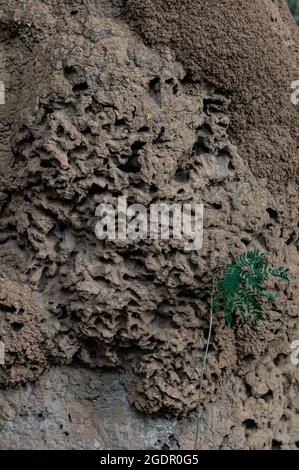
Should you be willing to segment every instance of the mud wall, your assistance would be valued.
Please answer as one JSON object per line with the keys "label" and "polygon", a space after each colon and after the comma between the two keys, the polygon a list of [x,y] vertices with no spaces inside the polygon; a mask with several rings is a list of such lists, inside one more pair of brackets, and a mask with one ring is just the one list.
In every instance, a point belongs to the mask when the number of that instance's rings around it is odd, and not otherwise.
{"label": "mud wall", "polygon": [[[289,286],[283,285],[276,304],[268,306],[267,320],[254,329],[248,324],[241,329],[229,329],[220,314],[215,319],[201,402],[203,406],[201,448],[297,448],[299,431],[298,370],[289,360],[291,340],[298,339],[298,127],[298,109],[290,103],[290,83],[297,78],[298,32],[283,2],[223,2],[214,9],[208,2],[110,1],[10,1],[1,6],[0,26],[1,50],[0,78],[6,85],[6,104],[0,106],[0,228],[1,277],[0,282],[0,334],[5,346],[5,365],[0,368],[1,447],[79,448],[110,447],[128,447],[135,444],[119,428],[120,415],[143,430],[137,446],[178,448],[192,446],[192,425],[198,397],[199,374],[206,340],[212,274],[232,256],[253,247],[269,251],[273,262],[288,267],[294,279]],[[115,203],[119,195],[126,195],[129,203],[194,202],[205,204],[203,249],[186,253],[181,241],[99,241],[95,236],[95,207],[100,203]],[[106,404],[104,383],[117,383],[115,397]],[[65,394],[77,411],[69,419],[63,406]],[[102,419],[110,432],[100,433],[96,419]],[[29,396],[38,401],[39,412],[27,403]],[[58,402],[55,411],[49,404],[54,398]],[[31,430],[38,425],[38,431],[31,437]],[[88,383],[80,390],[79,381]],[[80,421],[80,436],[75,433]]]}

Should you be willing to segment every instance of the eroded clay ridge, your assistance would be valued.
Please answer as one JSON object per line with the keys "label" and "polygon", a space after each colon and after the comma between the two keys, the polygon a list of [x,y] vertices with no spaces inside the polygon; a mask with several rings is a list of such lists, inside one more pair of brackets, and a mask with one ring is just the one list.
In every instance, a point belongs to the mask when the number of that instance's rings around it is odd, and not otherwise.
{"label": "eroded clay ridge", "polygon": [[[295,272],[298,265],[298,188],[295,181],[295,112],[286,101],[295,64],[288,50],[296,51],[295,39],[290,43],[293,32],[275,4],[251,2],[218,2],[217,24],[212,22],[209,2],[164,2],[140,2],[139,10],[132,0],[123,5],[121,1],[9,1],[1,7],[0,26],[2,56],[0,71],[6,86],[6,104],[0,108],[0,185],[1,220],[0,235],[1,276],[0,283],[1,336],[6,344],[6,365],[0,369],[1,387],[7,387],[38,378],[42,372],[53,364],[66,365],[77,363],[124,370],[129,399],[139,410],[185,415],[197,405],[200,366],[206,339],[212,273],[233,255],[253,246],[270,252],[274,263],[289,267],[294,281],[282,291],[275,306],[270,307],[267,320],[254,329],[247,325],[240,331],[228,329],[220,315],[215,320],[203,395],[205,402],[216,400],[224,393],[231,373],[240,378],[245,398],[257,412],[252,414],[262,429],[268,425],[262,417],[276,411],[276,424],[285,419],[294,427],[293,417],[298,411],[298,379],[288,362],[290,340],[298,338],[298,295]],[[115,203],[119,195],[126,195],[129,203],[176,202],[203,202],[205,207],[204,244],[201,251],[186,252],[178,241],[100,242],[94,235],[96,205],[103,202]],[[124,18],[134,6],[142,34],[152,42],[154,33],[162,49],[151,49],[128,25]],[[272,72],[277,69],[277,86],[274,99],[264,100],[255,80],[260,75],[273,88]],[[196,54],[189,57],[198,67],[193,70],[187,59],[195,41],[189,35],[179,36],[186,15],[197,39]],[[248,48],[258,50],[251,84],[241,75],[253,73],[244,67],[252,58],[247,57]],[[230,61],[244,55],[243,68],[234,76]],[[271,190],[271,182],[278,178],[285,183],[283,191]],[[258,25],[249,36],[245,26],[255,18]],[[242,89],[246,96],[245,83],[248,87],[248,102],[239,102]],[[266,27],[271,40],[259,47]],[[216,31],[205,45],[201,41],[210,34],[213,24]],[[224,5],[237,15],[222,15]],[[233,39],[238,43],[238,49],[230,50]],[[285,55],[277,54],[279,40]],[[175,15],[179,3],[183,14]]]}

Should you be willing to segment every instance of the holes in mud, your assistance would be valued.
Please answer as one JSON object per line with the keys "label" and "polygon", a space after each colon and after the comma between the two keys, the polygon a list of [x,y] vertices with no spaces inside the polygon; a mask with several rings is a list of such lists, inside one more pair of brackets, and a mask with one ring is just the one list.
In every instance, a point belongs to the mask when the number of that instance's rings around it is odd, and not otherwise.
{"label": "holes in mud", "polygon": [[151,129],[147,126],[142,126],[142,127],[138,129],[138,132],[142,133],[145,132],[149,132],[150,130]]}
{"label": "holes in mud", "polygon": [[64,69],[64,74],[65,78],[69,79],[76,75],[77,73],[77,69],[73,66],[65,66]]}
{"label": "holes in mud", "polygon": [[[198,135],[197,139],[192,148],[192,154],[198,156],[208,152],[210,150],[207,144],[206,137],[205,135]],[[212,131],[210,127],[206,124],[204,124],[201,129],[201,133],[204,134],[212,134]]]}
{"label": "holes in mud", "polygon": [[56,162],[52,161],[54,160],[46,159],[41,159],[40,162],[40,166],[43,168],[56,168]]}
{"label": "holes in mud", "polygon": [[21,323],[17,322],[13,322],[11,325],[12,329],[16,332],[18,332],[22,329],[24,325]]}
{"label": "holes in mud", "polygon": [[149,189],[149,191],[153,193],[154,191],[154,193],[158,191],[159,190],[157,186],[153,183],[151,183]]}
{"label": "holes in mud", "polygon": [[95,183],[93,183],[89,189],[88,191],[88,195],[91,196],[98,194],[102,194],[102,193],[106,192],[107,184],[105,188],[102,187]]}
{"label": "holes in mud", "polygon": [[172,434],[168,436],[167,441],[162,444],[161,439],[158,439],[156,444],[160,450],[180,450],[181,447],[179,441],[174,435],[175,434]]}
{"label": "holes in mud", "polygon": [[79,322],[81,319],[79,315],[77,313],[73,312],[72,311],[71,316],[70,318],[72,323],[77,322]]}
{"label": "holes in mud", "polygon": [[85,108],[85,112],[88,113],[92,114],[93,116],[103,111],[104,107],[104,106],[96,101],[94,97],[90,97],[92,98],[92,102]]}
{"label": "holes in mud", "polygon": [[215,382],[217,383],[217,382],[219,378],[218,374],[215,372],[214,371],[211,375],[211,379]]}
{"label": "holes in mud", "polygon": [[282,442],[280,441],[278,441],[274,439],[272,441],[272,450],[280,450],[282,445]]}
{"label": "holes in mud", "polygon": [[210,205],[212,206],[210,207],[212,207],[217,210],[221,210],[222,208],[222,204],[220,203],[214,203]]}
{"label": "holes in mud", "polygon": [[138,160],[138,157],[134,156],[134,157],[129,159],[127,163],[125,165],[121,166],[121,170],[126,173],[133,173],[135,174],[140,172],[141,168],[141,166]]}
{"label": "holes in mud", "polygon": [[266,209],[266,210],[270,217],[272,219],[276,222],[278,222],[278,212],[276,210],[269,207],[269,208]]}
{"label": "holes in mud", "polygon": [[251,432],[258,429],[257,423],[252,419],[247,419],[242,422],[242,424],[243,426],[247,432]]}
{"label": "holes in mud", "polygon": [[247,397],[250,397],[252,394],[252,389],[250,385],[246,382],[245,385],[245,390]]}
{"label": "holes in mud", "polygon": [[37,288],[38,292],[43,292],[47,284],[47,270],[45,269],[43,269],[41,276],[39,280]]}
{"label": "holes in mud", "polygon": [[140,329],[139,326],[140,325],[134,324],[132,326],[131,324],[130,331],[132,335],[133,335],[138,333]]}
{"label": "holes in mud", "polygon": [[178,168],[175,173],[173,180],[180,183],[187,182],[188,182],[190,178],[189,173],[187,170],[180,168]]}
{"label": "holes in mud", "polygon": [[72,90],[76,93],[78,94],[83,92],[87,90],[88,89],[88,85],[86,81],[73,85]]}
{"label": "holes in mud", "polygon": [[131,152],[132,150],[131,156],[125,164],[120,167],[121,170],[126,173],[139,173],[141,170],[141,166],[139,162],[138,157],[139,152],[146,144],[146,142],[140,141],[135,141],[131,146]]}
{"label": "holes in mud", "polygon": [[136,141],[131,145],[132,155],[138,155],[139,150],[141,150],[146,144],[146,142],[140,141]]}
{"label": "holes in mud", "polygon": [[[177,293],[177,297],[179,298],[186,299],[192,300],[190,299],[198,300],[199,296],[202,301],[202,298],[198,292],[194,291],[189,291],[191,290],[184,289],[184,290]],[[207,299],[209,299],[209,297],[207,294]]]}
{"label": "holes in mud", "polygon": [[128,304],[129,307],[134,307],[134,308],[139,306],[140,304],[141,303],[133,299],[131,299]]}
{"label": "holes in mud", "polygon": [[164,315],[159,312],[156,312],[155,318],[154,322],[157,327],[161,330],[168,330],[172,328],[174,324],[171,318],[172,317],[166,316]]}
{"label": "holes in mud", "polygon": [[153,77],[155,78],[151,79],[148,85],[149,89],[149,92],[150,96],[158,102],[160,102],[160,94],[161,90],[160,77]]}
{"label": "holes in mud", "polygon": [[123,126],[127,124],[127,119],[123,117],[124,118],[116,118],[114,124],[116,126]]}
{"label": "holes in mud", "polygon": [[61,125],[60,124],[57,128],[56,133],[58,137],[62,137],[65,131],[64,127]]}
{"label": "holes in mud", "polygon": [[223,107],[223,103],[224,104],[222,99],[212,98],[207,98],[203,100],[204,110],[205,113],[208,114],[215,112],[221,111]]}
{"label": "holes in mud", "polygon": [[274,360],[274,363],[276,367],[279,367],[285,364],[286,362],[287,356],[285,354],[281,353],[279,354],[278,354]]}
{"label": "holes in mud", "polygon": [[20,165],[24,165],[24,164],[26,161],[25,157],[23,156],[21,152],[17,151],[14,151],[13,153],[13,157],[14,159],[12,164],[12,168],[17,166]]}
{"label": "holes in mud", "polygon": [[252,362],[255,358],[256,357],[252,354],[248,354],[244,356],[243,360],[246,362]]}
{"label": "holes in mud", "polygon": [[72,89],[74,93],[79,94],[87,90],[88,88],[88,84],[86,80],[85,79],[85,75],[84,70],[80,69],[80,67],[75,67],[74,65],[68,66],[70,65],[65,65],[64,68],[64,76],[72,85]]}
{"label": "holes in mud", "polygon": [[60,320],[64,320],[68,317],[68,313],[65,306],[63,306],[57,315],[57,318]]}
{"label": "holes in mud", "polygon": [[176,95],[177,95],[178,91],[178,85],[173,78],[171,78],[166,80],[165,79],[165,84],[171,87],[172,89],[173,94]]}
{"label": "holes in mud", "polygon": [[288,246],[293,243],[295,242],[296,238],[296,233],[293,231],[291,235],[286,242],[286,243]]}
{"label": "holes in mud", "polygon": [[190,84],[189,85],[193,83],[192,74],[192,73],[191,69],[188,69],[185,75],[181,81],[180,81],[182,85],[186,85]]}
{"label": "holes in mud", "polygon": [[86,350],[91,360],[93,360],[97,359],[97,347],[95,341],[94,341],[91,339],[84,339],[83,341],[84,347]]}
{"label": "holes in mud", "polygon": [[260,397],[261,398],[264,400],[265,400],[266,403],[270,403],[273,399],[273,394],[272,390],[269,390],[268,392]]}
{"label": "holes in mud", "polygon": [[83,135],[88,135],[92,134],[92,132],[91,128],[87,125],[86,125],[85,129],[84,129],[81,131]]}
{"label": "holes in mud", "polygon": [[154,92],[160,91],[160,78],[158,77],[154,77],[154,78],[150,80],[149,85],[149,89],[152,91],[156,91]]}
{"label": "holes in mud", "polygon": [[111,124],[109,123],[102,125],[102,129],[103,129],[109,132],[111,131]]}
{"label": "holes in mud", "polygon": [[63,431],[63,433],[65,436],[69,436],[69,432],[65,430],[64,432],[63,429],[64,428],[63,424],[60,424],[59,427],[59,429]]}
{"label": "holes in mud", "polygon": [[15,313],[17,309],[14,306],[1,303],[0,304],[0,313]]}
{"label": "holes in mud", "polygon": [[163,137],[165,132],[165,128],[166,127],[162,126],[158,135],[156,139],[153,140],[153,143],[156,144],[163,143]]}
{"label": "holes in mud", "polygon": [[40,108],[40,110],[41,116],[39,120],[39,124],[43,125],[44,124],[45,124],[48,118],[52,113],[53,115],[54,110],[54,106],[48,105],[42,105]]}

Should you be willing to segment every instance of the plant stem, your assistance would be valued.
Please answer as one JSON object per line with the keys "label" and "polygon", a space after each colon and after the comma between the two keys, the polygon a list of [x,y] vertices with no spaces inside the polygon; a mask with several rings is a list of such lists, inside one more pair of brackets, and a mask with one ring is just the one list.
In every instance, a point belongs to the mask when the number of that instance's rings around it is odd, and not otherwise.
{"label": "plant stem", "polygon": [[199,433],[200,411],[200,398],[202,387],[204,374],[209,348],[211,337],[213,319],[212,298],[213,300],[214,290],[214,276],[213,279],[213,283],[211,299],[210,304],[210,313],[209,330],[206,348],[205,351],[202,367],[200,380],[199,395],[197,409],[197,416],[196,431],[196,435],[194,445],[194,450],[196,450],[197,449]]}

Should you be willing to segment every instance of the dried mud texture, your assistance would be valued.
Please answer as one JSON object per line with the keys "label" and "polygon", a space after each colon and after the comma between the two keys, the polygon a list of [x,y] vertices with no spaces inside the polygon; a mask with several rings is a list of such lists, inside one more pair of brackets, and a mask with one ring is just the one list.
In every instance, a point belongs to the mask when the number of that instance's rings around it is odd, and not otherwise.
{"label": "dried mud texture", "polygon": [[[288,448],[295,448],[298,434],[298,369],[289,362],[291,340],[298,339],[298,191],[294,155],[288,154],[293,169],[283,191],[270,190],[267,171],[259,173],[243,155],[244,143],[233,145],[245,136],[235,128],[237,91],[235,95],[214,83],[193,82],[185,62],[168,48],[161,51],[150,49],[124,20],[128,6],[119,1],[11,1],[0,9],[0,33],[3,60],[0,65],[0,77],[6,84],[6,105],[0,107],[0,205],[0,254],[2,271],[0,281],[1,338],[5,345],[7,361],[1,368],[0,406],[4,406],[7,395],[15,385],[14,394],[25,400],[21,385],[37,379],[46,368],[51,388],[56,388],[55,366],[63,366],[66,376],[74,363],[82,368],[82,383],[85,375],[83,366],[112,368],[121,373],[129,402],[144,413],[182,417],[195,409],[198,399],[199,375],[207,336],[209,303],[212,275],[232,256],[252,247],[270,251],[273,263],[289,267],[293,280],[290,285],[283,284],[276,304],[268,306],[268,319],[255,329],[246,324],[240,330],[227,328],[221,315],[215,319],[201,402],[205,408],[201,429],[206,435],[200,447],[234,448],[238,446],[236,436],[242,428],[243,448],[270,448],[273,440]],[[202,250],[186,252],[180,241],[99,241],[95,236],[95,207],[101,203],[116,203],[119,195],[126,195],[129,203],[180,202],[204,203],[204,241]],[[50,448],[69,444],[56,438],[54,432],[38,445]],[[231,393],[236,395],[238,417],[224,424],[231,410]],[[264,74],[269,64],[267,53],[257,64],[257,74]],[[15,407],[15,415],[3,415],[3,423],[22,420],[19,409]],[[13,432],[4,441],[3,447],[19,447],[21,438],[14,442]],[[43,393],[44,381],[31,386],[33,395]],[[274,170],[282,179],[286,164],[282,159]],[[281,64],[281,74],[291,73],[292,64]],[[260,113],[272,113],[272,107],[265,101]],[[180,423],[182,436],[190,424],[185,420]],[[230,75],[223,69],[227,86],[233,86]],[[280,15],[281,25],[291,34],[285,19]],[[117,437],[110,435],[112,444],[118,446]],[[234,392],[230,391],[232,380],[237,382]],[[219,405],[219,415],[215,421],[213,414]],[[250,107],[247,118],[255,116]],[[82,446],[77,435],[76,446]]]}
{"label": "dried mud texture", "polygon": [[256,177],[267,177],[268,186],[276,190],[283,187],[292,179],[298,182],[298,142],[299,114],[290,101],[290,85],[298,76],[299,57],[298,53],[299,33],[285,0],[254,0],[249,2],[245,0],[226,0],[213,4],[205,0],[126,0],[126,15],[133,27],[140,32],[148,44],[156,46],[162,51],[170,48],[188,72],[188,79],[191,83],[203,81],[223,93],[231,99],[230,110],[231,114],[230,133],[233,141],[239,148],[240,155],[247,161]]}
{"label": "dried mud texture", "polygon": [[[125,390],[116,372],[99,370],[95,371],[81,367],[51,367],[35,384],[28,382],[22,387],[3,390],[0,411],[0,449],[14,448],[23,449],[151,449],[170,450],[193,449],[195,425],[194,416],[180,420],[152,415],[145,418],[129,406]],[[277,377],[281,377],[278,369],[270,367],[270,363],[265,359],[257,372],[261,380],[260,390],[253,389],[254,397],[251,393],[249,385],[245,385],[239,377],[230,374],[228,380],[227,393],[216,402],[207,404],[202,411],[202,418],[200,424],[200,449],[273,449],[294,450],[298,449],[298,415],[289,409],[299,402],[294,400],[294,385],[287,387],[291,395],[287,394]],[[288,360],[283,369],[284,378],[293,379],[293,371],[288,366]],[[263,389],[272,390],[263,394]],[[266,369],[268,378],[264,379]]]}

